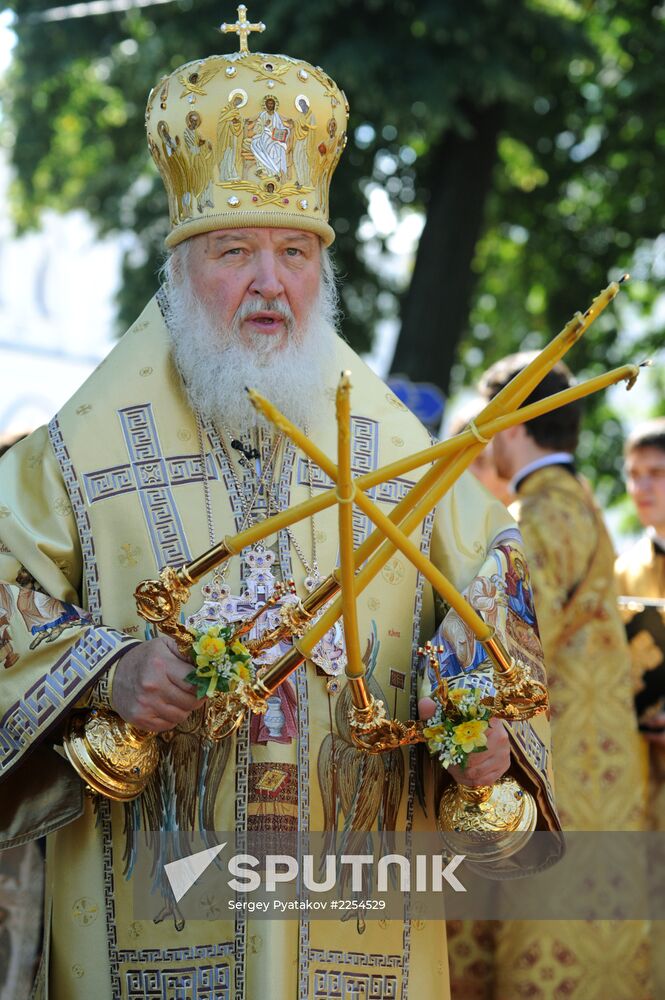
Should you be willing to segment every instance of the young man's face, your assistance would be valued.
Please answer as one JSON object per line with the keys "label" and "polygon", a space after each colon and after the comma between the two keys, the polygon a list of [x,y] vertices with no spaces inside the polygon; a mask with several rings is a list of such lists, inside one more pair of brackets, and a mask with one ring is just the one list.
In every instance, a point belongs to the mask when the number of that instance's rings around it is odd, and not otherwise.
{"label": "young man's face", "polygon": [[509,480],[500,476],[496,469],[491,451],[487,447],[474,461],[468,468],[487,490],[507,506],[512,500],[509,489]]}
{"label": "young man's face", "polygon": [[644,526],[651,526],[661,535],[665,533],[665,452],[655,447],[640,447],[632,450],[626,458],[625,469],[627,490],[634,503],[641,522]]}
{"label": "young man's face", "polygon": [[497,476],[506,481],[510,481],[515,472],[512,442],[513,438],[509,431],[503,431],[493,436],[491,444],[484,450],[493,463]]}

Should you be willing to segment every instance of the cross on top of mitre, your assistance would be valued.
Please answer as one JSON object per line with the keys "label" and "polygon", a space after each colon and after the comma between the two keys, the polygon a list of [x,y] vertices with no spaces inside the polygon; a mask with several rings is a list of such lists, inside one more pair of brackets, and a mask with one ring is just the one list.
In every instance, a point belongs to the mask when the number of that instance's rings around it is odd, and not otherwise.
{"label": "cross on top of mitre", "polygon": [[249,53],[248,42],[247,40],[250,33],[255,32],[263,32],[266,26],[262,21],[254,24],[250,23],[247,18],[247,8],[244,4],[238,5],[238,18],[236,22],[228,24],[225,22],[221,24],[219,30],[224,33],[236,33],[239,37],[240,53]]}

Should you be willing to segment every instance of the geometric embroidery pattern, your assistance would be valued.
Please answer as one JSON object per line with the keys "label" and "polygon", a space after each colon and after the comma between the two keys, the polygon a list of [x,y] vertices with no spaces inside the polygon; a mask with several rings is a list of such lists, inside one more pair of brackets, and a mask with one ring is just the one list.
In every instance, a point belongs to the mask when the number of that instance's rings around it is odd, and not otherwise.
{"label": "geometric embroidery pattern", "polygon": [[548,752],[547,748],[531,725],[527,722],[511,723],[511,730],[529,758],[541,772],[545,771],[547,763]]}
{"label": "geometric embroidery pattern", "polygon": [[227,957],[232,956],[233,948],[231,943],[226,943],[187,946],[165,949],[148,948],[140,949],[121,949],[118,953],[119,960],[124,963],[150,964],[159,961],[168,961],[173,962],[192,961],[207,958]]}
{"label": "geometric embroidery pattern", "polygon": [[132,476],[144,514],[157,564],[160,571],[165,565],[176,566],[191,559],[179,513],[176,506],[152,411],[152,404],[141,404],[124,408],[118,411],[122,429],[130,459]]}
{"label": "geometric embroidery pattern", "polygon": [[359,952],[344,952],[337,950],[327,950],[312,948],[309,955],[311,962],[323,962],[338,965],[352,965],[356,967],[391,968],[401,968],[404,963],[401,955],[370,954]]}
{"label": "geometric embroidery pattern", "polygon": [[76,521],[80,540],[84,567],[85,595],[88,608],[96,625],[101,624],[101,606],[99,582],[94,543],[89,519],[76,473],[70,456],[64,442],[57,415],[51,421],[48,428],[50,440],[66,486]]}
{"label": "geometric embroidery pattern", "polygon": [[547,769],[548,755],[548,749],[532,726],[528,721],[510,722],[509,730],[510,734],[521,748],[526,757],[537,770],[544,784],[550,800],[554,803],[554,792],[550,782]]}
{"label": "geometric embroidery pattern", "polygon": [[212,456],[206,454],[206,471],[199,454],[165,457],[162,452],[151,404],[140,404],[123,408],[118,412],[130,462],[84,474],[83,481],[89,505],[120,495],[137,492],[149,533],[152,547],[158,567],[179,565],[191,558],[181,520],[172,492],[173,487],[205,482],[206,476],[210,479],[219,478]]}
{"label": "geometric embroidery pattern", "polygon": [[[379,462],[379,425],[377,421],[365,417],[351,416],[351,470],[355,478],[377,469]],[[415,483],[400,477],[379,484],[365,492],[368,497],[375,501],[395,505],[401,501]],[[354,545],[358,546],[368,537],[373,528],[372,521],[355,506],[353,511]],[[332,481],[317,465],[312,464],[312,485],[313,489],[330,490],[334,485]],[[299,457],[297,475],[299,485],[309,485],[309,473],[307,461]]]}
{"label": "geometric embroidery pattern", "polygon": [[110,801],[104,797],[99,797],[97,809],[98,820],[101,824],[103,849],[103,870],[107,944],[111,980],[112,996],[116,997],[121,995],[117,942],[117,930],[115,906],[115,887],[112,827]]}
{"label": "geometric embroidery pattern", "polygon": [[42,737],[71,707],[94,681],[100,670],[110,665],[124,645],[135,645],[137,641],[120,633],[100,627],[90,627],[55,664],[48,673],[39,678],[18,702],[10,707],[0,722],[0,773],[7,770],[37,737]]}
{"label": "geometric embroidery pattern", "polygon": [[314,970],[312,977],[313,991],[311,995],[312,1000],[356,1000],[396,1000],[398,993],[398,978],[390,974],[363,973],[339,970],[332,971],[324,970]]}
{"label": "geometric embroidery pattern", "polygon": [[[308,957],[313,966],[311,975],[312,991],[309,996],[323,1000],[397,1000],[400,977],[385,971],[360,971],[364,968],[379,969],[403,969],[403,958],[398,955],[371,954],[310,949]],[[316,968],[317,963],[328,963],[338,968]],[[353,969],[343,969],[345,965],[353,966]]]}
{"label": "geometric embroidery pattern", "polygon": [[[94,541],[88,511],[84,501],[81,487],[69,453],[65,445],[57,414],[49,424],[49,436],[67,489],[78,530],[83,562],[83,598],[87,603],[87,607],[96,626],[102,624],[101,596]],[[99,677],[93,695],[93,700],[107,704],[109,696],[107,675],[104,671]]]}
{"label": "geometric embroidery pattern", "polygon": [[228,964],[173,969],[131,969],[125,973],[126,992],[128,1000],[185,1000],[233,1000],[231,985],[231,971]]}
{"label": "geometric embroidery pattern", "polygon": [[[232,944],[226,943],[213,945],[186,947],[161,951],[153,948],[138,950],[121,950],[118,955],[119,961],[125,964],[135,964],[139,967],[124,970],[125,987],[128,1000],[202,1000],[234,1000],[231,982],[231,970],[228,962],[218,963],[214,961],[200,966],[174,965],[170,968],[163,968],[162,963],[175,962],[184,963],[202,959],[231,958],[233,950]],[[160,968],[150,968],[155,963],[160,963]]]}
{"label": "geometric embroidery pattern", "polygon": [[[248,818],[250,748],[250,721],[247,716],[236,732],[236,755],[235,822],[236,833],[240,835],[238,842],[242,843],[242,835],[247,832]],[[243,911],[237,910],[235,916],[234,936],[235,976],[235,997],[239,1000],[244,1000],[246,983],[247,919]]]}

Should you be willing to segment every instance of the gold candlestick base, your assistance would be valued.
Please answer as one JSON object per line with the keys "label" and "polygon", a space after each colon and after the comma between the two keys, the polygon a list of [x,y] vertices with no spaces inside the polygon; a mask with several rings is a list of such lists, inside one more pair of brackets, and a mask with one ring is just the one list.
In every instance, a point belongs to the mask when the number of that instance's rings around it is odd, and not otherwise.
{"label": "gold candlestick base", "polygon": [[[352,741],[355,747],[369,754],[379,754],[397,749],[401,747],[423,742],[423,722],[412,720],[405,723],[387,717],[384,703],[370,695],[367,704],[362,706],[352,705],[349,711],[349,721]],[[353,685],[356,678],[348,682]]]}
{"label": "gold candlestick base", "polygon": [[159,761],[159,749],[155,733],[139,730],[111,711],[98,706],[90,711],[77,712],[71,716],[63,741],[66,756],[79,775],[92,791],[118,801],[128,801],[139,795],[145,788]]}
{"label": "gold candlestick base", "polygon": [[537,808],[534,798],[512,778],[504,777],[493,785],[475,787],[460,785],[448,787],[442,795],[438,813],[438,826],[448,846],[472,860],[485,862],[508,857],[522,849],[535,829],[537,821]]}
{"label": "gold candlestick base", "polygon": [[204,728],[207,736],[214,741],[218,741],[232,734],[242,723],[248,710],[254,714],[265,714],[268,708],[267,699],[271,693],[263,684],[259,676],[252,685],[242,683],[233,693],[218,692],[207,701],[205,712],[205,721]]}

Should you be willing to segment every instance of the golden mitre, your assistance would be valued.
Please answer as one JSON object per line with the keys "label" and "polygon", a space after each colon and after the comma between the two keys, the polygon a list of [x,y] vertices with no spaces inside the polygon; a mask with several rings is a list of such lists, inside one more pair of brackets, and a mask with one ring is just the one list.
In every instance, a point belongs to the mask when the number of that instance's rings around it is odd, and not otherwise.
{"label": "golden mitre", "polygon": [[189,62],[165,77],[151,90],[146,110],[146,126],[150,151],[163,179],[168,195],[171,229],[165,243],[171,248],[192,235],[222,228],[261,227],[294,228],[317,233],[327,247],[335,238],[329,222],[329,183],[347,140],[348,103],[343,92],[321,68],[287,56],[250,52],[246,40],[251,32],[264,30],[264,24],[249,24],[244,6],[240,6],[235,24],[223,24],[220,30],[239,34],[240,51]]}

